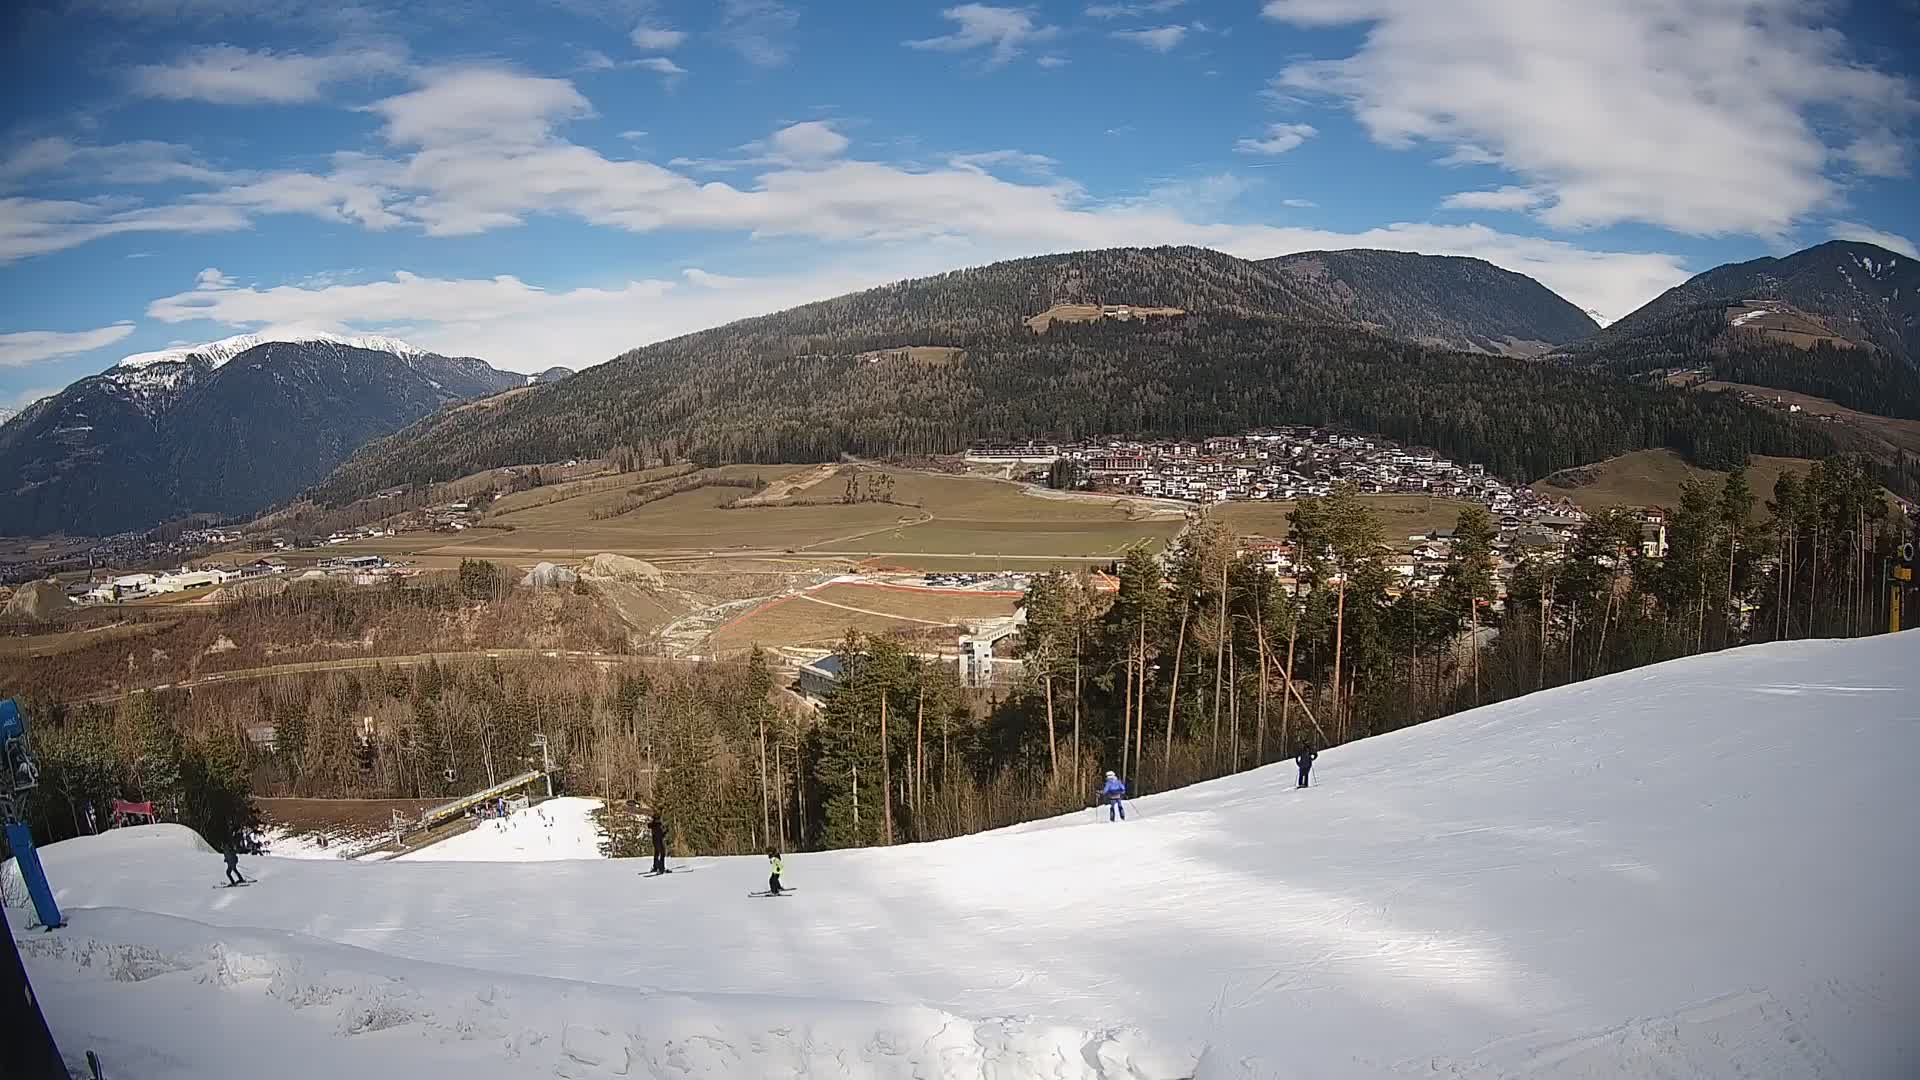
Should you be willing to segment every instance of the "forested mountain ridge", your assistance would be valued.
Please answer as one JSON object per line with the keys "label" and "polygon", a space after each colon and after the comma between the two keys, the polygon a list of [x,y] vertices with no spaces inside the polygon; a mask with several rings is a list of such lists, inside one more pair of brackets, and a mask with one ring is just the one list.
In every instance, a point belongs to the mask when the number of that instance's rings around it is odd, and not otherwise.
{"label": "forested mountain ridge", "polygon": [[1654,332],[1664,325],[1709,307],[1728,308],[1748,301],[1776,301],[1817,318],[1838,335],[1856,343],[1871,344],[1912,365],[1920,361],[1920,261],[1865,242],[1833,240],[1780,258],[1770,257],[1716,267],[1674,287],[1583,343],[1585,349],[1602,349]]}
{"label": "forested mountain ridge", "polygon": [[[600,454],[616,446],[640,446],[643,456],[743,462],[830,460],[843,453],[880,456],[950,453],[980,439],[1075,438],[1103,434],[1195,436],[1287,423],[1350,427],[1432,447],[1521,481],[1644,447],[1671,447],[1702,463],[1730,466],[1751,452],[1799,456],[1829,452],[1828,436],[1726,398],[1634,384],[1610,374],[1511,358],[1431,349],[1357,328],[1263,315],[1193,312],[1181,318],[1060,324],[1039,335],[1020,325],[947,337],[959,350],[931,363],[884,351],[927,341],[938,328],[911,329],[891,296],[861,298],[903,328],[876,334],[857,321],[836,332],[818,305],[663,342],[548,386],[534,386],[490,409],[444,412],[363,449],[313,492],[321,502],[338,504],[398,484],[433,482],[492,467]],[[964,305],[932,292],[935,311],[960,312]]]}
{"label": "forested mountain ridge", "polygon": [[31,406],[0,430],[0,528],[15,536],[51,533],[103,534],[140,528],[193,513],[245,515],[287,498],[318,480],[368,440],[385,435],[447,404],[524,384],[525,376],[496,370],[478,359],[445,357],[379,338],[269,341],[249,337],[132,357]]}
{"label": "forested mountain ridge", "polygon": [[1260,263],[1352,321],[1398,338],[1434,346],[1505,355],[1532,356],[1599,331],[1599,325],[1584,311],[1535,280],[1477,259],[1361,249],[1300,253],[1264,260]]}
{"label": "forested mountain ridge", "polygon": [[1558,354],[1573,361],[1630,374],[1706,368],[1715,378],[1807,393],[1880,415],[1920,419],[1920,262],[1861,242],[1834,241],[1788,256],[1723,266],[1692,278],[1590,338],[1564,347]]}

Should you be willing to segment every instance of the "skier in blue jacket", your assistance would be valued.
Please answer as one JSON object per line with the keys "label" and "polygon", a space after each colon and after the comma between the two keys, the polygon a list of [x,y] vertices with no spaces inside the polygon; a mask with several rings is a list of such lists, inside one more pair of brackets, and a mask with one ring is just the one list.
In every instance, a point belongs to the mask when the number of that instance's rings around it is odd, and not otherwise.
{"label": "skier in blue jacket", "polygon": [[1116,813],[1119,820],[1126,820],[1124,801],[1127,789],[1124,781],[1120,780],[1114,772],[1108,770],[1101,794],[1107,799],[1109,806],[1109,821],[1115,820]]}

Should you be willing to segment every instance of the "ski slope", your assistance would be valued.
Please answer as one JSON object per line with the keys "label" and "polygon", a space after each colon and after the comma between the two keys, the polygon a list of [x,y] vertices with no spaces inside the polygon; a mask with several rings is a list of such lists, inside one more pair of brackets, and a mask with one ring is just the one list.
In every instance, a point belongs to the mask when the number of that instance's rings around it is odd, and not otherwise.
{"label": "ski slope", "polygon": [[598,845],[604,835],[592,815],[602,804],[600,799],[561,796],[511,813],[507,817],[482,820],[473,829],[412,852],[395,857],[395,861],[440,861],[529,862],[603,858]]}
{"label": "ski slope", "polygon": [[1529,1077],[1909,1077],[1920,1075],[1920,811],[1912,777],[1920,756],[1920,632],[1856,641],[1762,646],[1666,664],[1528,697],[1323,753],[1308,792],[1284,765],[1137,801],[1133,821],[1113,826],[1086,813],[936,844],[788,857],[789,898],[747,899],[765,880],[764,858],[691,859],[688,873],[643,880],[640,861],[357,863],[263,858],[242,860],[255,886],[216,890],[221,860],[176,826],[136,828],[51,846],[42,855],[71,926],[19,938],[63,1051],[99,1050],[114,1077],[594,1078],[605,1077]]}

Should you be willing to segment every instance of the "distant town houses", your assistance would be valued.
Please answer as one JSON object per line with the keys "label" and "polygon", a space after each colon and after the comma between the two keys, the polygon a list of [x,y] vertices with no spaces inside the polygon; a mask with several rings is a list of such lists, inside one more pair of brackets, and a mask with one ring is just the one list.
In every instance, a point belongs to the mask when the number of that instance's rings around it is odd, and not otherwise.
{"label": "distant town houses", "polygon": [[[1079,467],[1069,472],[1093,491],[1174,500],[1203,507],[1234,501],[1293,501],[1330,495],[1337,484],[1351,484],[1363,494],[1428,496],[1481,503],[1496,523],[1497,592],[1504,595],[1505,585],[1521,558],[1558,561],[1588,515],[1566,500],[1549,498],[1489,475],[1483,465],[1455,463],[1428,449],[1402,447],[1386,440],[1305,427],[1290,427],[1237,435],[1190,440],[1099,440],[1062,445],[1034,442],[979,445],[969,451],[970,459],[1042,463],[1067,459]],[[1453,539],[1451,528],[1391,540],[1387,566],[1396,578],[1395,591],[1434,589],[1445,574]],[[1250,535],[1242,540],[1243,550],[1259,558],[1284,588],[1299,589],[1296,551],[1281,539]],[[1644,509],[1641,555],[1661,559],[1667,551],[1664,512]]]}
{"label": "distant town houses", "polygon": [[1561,505],[1487,475],[1484,465],[1459,465],[1428,450],[1403,448],[1386,441],[1310,428],[1284,428],[1242,435],[1210,437],[1196,442],[1110,440],[1060,446],[1038,443],[979,445],[968,456],[984,460],[1064,458],[1079,464],[1090,488],[1116,494],[1135,494],[1202,504],[1241,500],[1287,501],[1329,495],[1337,483],[1353,483],[1364,494],[1416,494],[1480,501],[1497,514],[1517,513],[1527,517]]}

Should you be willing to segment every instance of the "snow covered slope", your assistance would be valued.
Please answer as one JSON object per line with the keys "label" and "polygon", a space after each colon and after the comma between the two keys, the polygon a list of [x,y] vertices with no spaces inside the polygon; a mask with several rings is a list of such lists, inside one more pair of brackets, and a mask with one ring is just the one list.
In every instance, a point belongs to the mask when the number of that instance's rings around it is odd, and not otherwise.
{"label": "snow covered slope", "polygon": [[598,845],[604,835],[592,815],[602,804],[598,798],[560,797],[514,812],[504,819],[483,820],[474,829],[410,853],[396,857],[395,861],[531,862],[603,858]]}
{"label": "snow covered slope", "polygon": [[789,857],[790,898],[747,899],[765,880],[764,859],[692,859],[689,872],[642,880],[635,862],[456,863],[242,860],[256,886],[219,890],[220,861],[165,825],[54,845],[43,858],[72,926],[19,939],[65,1052],[100,1049],[112,1075],[149,1077],[844,1077],[1915,1077],[1920,1068],[1920,937],[1912,919],[1920,889],[1920,812],[1911,776],[1920,754],[1920,632],[1893,637],[1757,647],[1662,665],[1494,706],[1322,754],[1313,789],[1296,793],[1285,765],[1139,801],[1125,826],[1082,814],[932,845]]}

